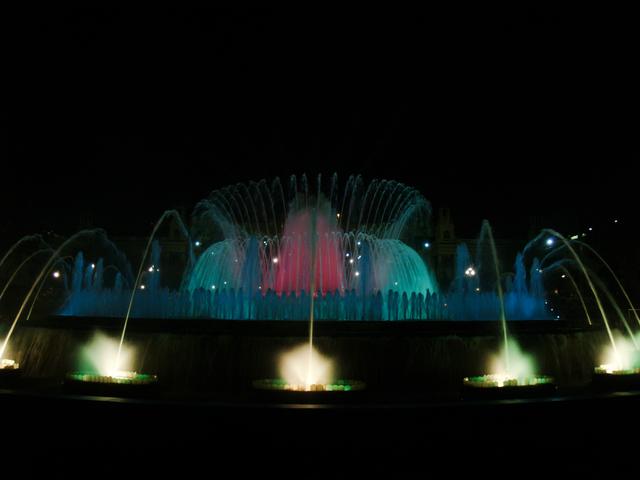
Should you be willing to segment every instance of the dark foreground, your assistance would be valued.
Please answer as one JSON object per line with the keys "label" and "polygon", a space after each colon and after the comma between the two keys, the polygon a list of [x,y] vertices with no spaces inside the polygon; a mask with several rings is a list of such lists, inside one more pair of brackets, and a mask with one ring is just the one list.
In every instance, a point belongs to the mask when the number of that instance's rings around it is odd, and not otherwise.
{"label": "dark foreground", "polygon": [[71,395],[56,386],[0,389],[0,402],[3,414],[3,459],[13,462],[19,471],[41,474],[86,477],[108,475],[144,478],[171,475],[180,478],[243,478],[248,471],[265,478],[327,478],[353,477],[428,478],[435,472],[452,475],[475,474],[480,478],[497,474],[566,473],[627,470],[634,467],[640,403],[640,392],[597,393],[586,390],[527,400],[475,401],[450,399],[443,401],[405,398],[365,398],[366,402],[335,405],[267,404],[246,398],[208,399],[173,399],[159,396],[152,399],[125,399]]}

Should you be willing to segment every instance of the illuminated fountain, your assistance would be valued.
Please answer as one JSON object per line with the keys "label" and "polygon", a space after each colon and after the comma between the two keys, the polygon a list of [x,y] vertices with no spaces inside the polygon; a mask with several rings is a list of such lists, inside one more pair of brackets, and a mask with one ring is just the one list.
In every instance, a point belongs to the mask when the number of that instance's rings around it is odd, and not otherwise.
{"label": "illuminated fountain", "polygon": [[[364,382],[352,380],[343,380],[335,379],[333,361],[319,354],[315,348],[310,349],[309,344],[305,343],[281,355],[279,369],[281,379],[267,379],[254,381],[253,385],[257,390],[277,392],[285,391],[292,392],[323,392],[331,394],[346,392],[353,392],[363,390],[365,386]],[[294,396],[294,398],[301,398],[301,396]]]}
{"label": "illuminated fountain", "polygon": [[[535,362],[531,356],[522,352],[518,344],[511,337],[508,344],[508,353],[504,348],[496,355],[490,357],[488,368],[491,374],[467,377],[463,381],[463,394],[467,397],[501,397],[524,396],[547,394],[553,391],[555,387],[553,379],[549,376],[536,374]],[[508,357],[509,365],[505,364]]]}
{"label": "illuminated fountain", "polygon": [[[523,396],[546,394],[555,389],[555,385],[552,378],[548,376],[535,374],[534,362],[531,357],[523,353],[515,341],[508,334],[504,295],[497,253],[492,231],[489,223],[485,220],[482,225],[478,246],[478,258],[482,260],[482,253],[485,248],[488,254],[482,264],[479,262],[479,271],[483,268],[489,269],[494,276],[494,283],[500,307],[500,322],[502,333],[502,347],[499,355],[491,358],[489,368],[491,373],[483,375],[467,377],[463,378],[463,395],[467,397],[500,397]],[[516,259],[516,275],[514,289],[516,294],[527,289],[522,277],[524,269],[522,255]],[[540,283],[538,263],[534,260],[531,278],[531,288],[535,289]],[[466,275],[476,277],[475,269],[472,276],[468,270]]]}
{"label": "illuminated fountain", "polygon": [[10,381],[20,376],[21,372],[19,364],[15,360],[6,358],[2,358],[0,361],[0,382],[5,383]]}
{"label": "illuminated fountain", "polygon": [[[340,186],[335,175],[324,182],[319,175],[314,186],[304,176],[291,178],[287,196],[280,179],[231,186],[215,191],[195,208],[191,230],[187,231],[176,212],[165,212],[149,235],[135,278],[124,266],[117,267],[94,255],[77,253],[64,271],[59,272],[60,250],[55,254],[29,292],[31,310],[46,279],[57,271],[69,286],[60,314],[81,317],[108,317],[122,319],[120,340],[107,368],[83,368],[67,376],[67,384],[135,384],[139,381],[154,383],[157,378],[134,373],[134,366],[123,367],[118,360],[124,348],[128,325],[137,318],[205,318],[225,320],[288,320],[309,321],[308,342],[302,346],[307,356],[285,355],[307,374],[296,379],[290,375],[296,368],[280,368],[281,379],[257,381],[256,386],[273,390],[336,392],[362,390],[363,382],[336,380],[333,375],[313,379],[322,359],[314,344],[313,322],[320,320],[379,321],[444,320],[501,320],[504,363],[500,375],[511,375],[506,320],[550,319],[536,260],[528,273],[522,255],[517,256],[512,278],[501,277],[489,225],[483,225],[477,256],[473,260],[465,246],[459,246],[455,281],[447,291],[439,287],[424,255],[424,237],[428,238],[427,223],[430,205],[418,191],[396,182],[383,180],[365,184],[360,177],[349,177],[345,186]],[[182,277],[169,289],[160,273],[168,271],[161,263],[160,227],[169,218],[178,221],[188,255]],[[527,379],[515,376],[517,383],[527,384]],[[513,380],[500,377],[502,385]],[[410,233],[406,227],[418,223]]]}
{"label": "illuminated fountain", "polygon": [[[195,208],[190,236],[189,250],[198,253],[197,260],[187,267],[179,289],[172,290],[160,284],[160,267],[152,258],[144,264],[145,283],[137,282],[136,302],[130,307],[132,279],[121,275],[108,282],[101,279],[98,271],[89,271],[89,266],[76,258],[69,296],[59,313],[74,316],[170,318],[190,317],[238,320],[308,320],[311,284],[309,256],[314,253],[314,319],[319,320],[491,320],[500,316],[501,303],[494,288],[486,289],[477,284],[472,291],[457,281],[448,292],[440,288],[427,262],[403,237],[407,225],[419,224],[427,236],[426,222],[430,208],[426,199],[414,189],[393,181],[381,180],[365,184],[359,176],[350,178],[342,188],[335,174],[325,183],[319,175],[315,186],[304,176],[290,178],[288,193],[279,179],[230,186],[213,192]],[[517,271],[513,287],[505,291],[504,307],[509,320],[549,318],[541,283],[532,278],[530,287],[523,288],[525,271]],[[317,210],[315,249],[310,251],[309,215]],[[152,249],[160,257],[160,245],[152,242]],[[470,265],[458,255],[463,271]]]}
{"label": "illuminated fountain", "polygon": [[[276,285],[281,292],[308,288],[311,293],[309,297],[309,326],[307,343],[281,356],[280,365],[281,380],[260,380],[253,383],[255,388],[266,391],[297,392],[305,392],[306,398],[309,392],[325,392],[329,393],[358,391],[364,389],[364,382],[333,380],[333,362],[319,354],[314,347],[314,333],[315,299],[325,290],[337,290],[343,285],[344,277],[342,270],[342,252],[337,248],[338,244],[332,241],[336,236],[337,227],[325,202],[324,203],[319,195],[315,207],[308,207],[290,216],[285,227],[285,245],[281,252],[285,267],[275,275]],[[363,291],[367,286],[364,282],[360,287]]]}
{"label": "illuminated fountain", "polygon": [[[8,331],[0,346],[0,358],[2,375],[14,375],[19,372],[19,365],[15,360],[6,358],[4,356],[12,336],[26,308],[30,301],[35,301],[43,284],[52,270],[61,260],[60,254],[75,242],[84,237],[90,237],[98,239],[108,247],[117,251],[113,243],[108,240],[104,231],[100,229],[94,229],[92,230],[83,230],[69,237],[56,249],[50,248],[39,250],[33,253],[20,263],[15,271],[9,278],[8,283],[10,283],[21,268],[30,260],[40,253],[44,252],[50,254],[46,262],[43,267],[39,270],[34,281],[29,289],[9,327]],[[35,239],[47,246],[39,236],[28,236],[21,239],[13,245],[0,261],[0,266],[4,263],[11,254],[23,243],[28,240]],[[3,289],[2,294],[6,291]]]}
{"label": "illuminated fountain", "polygon": [[[131,291],[119,342],[111,348],[109,340],[104,338],[94,339],[94,344],[87,346],[87,357],[100,359],[92,362],[98,373],[75,372],[69,373],[66,378],[66,385],[76,390],[101,391],[105,388],[110,388],[109,392],[142,392],[157,384],[157,376],[140,373],[126,369],[123,365],[127,363],[130,356],[127,351],[124,341],[130,316],[136,295],[140,287],[147,256],[152,250],[152,256],[158,264],[159,249],[153,249],[155,234],[166,219],[174,220],[190,243],[189,235],[177,211],[169,210],[164,213],[154,227],[146,245],[140,264],[136,278]],[[150,283],[157,288],[160,279],[156,277]],[[152,265],[151,270],[155,270]]]}
{"label": "illuminated fountain", "polygon": [[64,385],[66,389],[75,393],[119,395],[127,395],[143,393],[147,393],[155,388],[158,380],[156,375],[143,374],[133,371],[132,367],[135,353],[131,347],[121,346],[118,341],[103,334],[97,332],[89,343],[84,346],[80,353],[81,370],[66,374]]}
{"label": "illuminated fountain", "polygon": [[[11,330],[2,344],[0,351],[0,381],[14,378],[20,375],[20,368],[19,363],[12,359],[4,357],[7,348],[7,344],[10,337]],[[4,265],[11,255],[23,245],[32,242],[36,242],[41,246],[46,244],[40,235],[28,235],[21,238],[10,247],[0,260],[0,268]],[[48,251],[48,249],[40,249],[28,256],[21,262],[8,279],[0,293],[0,302],[17,274],[22,268],[26,264],[41,253]]]}
{"label": "illuminated fountain", "polygon": [[634,342],[624,337],[620,336],[616,338],[616,350],[610,347],[605,349],[602,358],[602,363],[594,369],[593,382],[596,387],[606,389],[617,389],[640,388],[640,354]]}
{"label": "illuminated fountain", "polygon": [[[562,245],[557,249],[549,253],[542,262],[565,249],[570,252],[572,263],[578,266],[590,288],[602,317],[609,339],[610,345],[605,348],[603,354],[604,362],[595,367],[592,379],[593,383],[597,388],[610,390],[621,389],[640,388],[640,343],[632,330],[616,300],[602,280],[592,270],[588,269],[572,244],[586,248],[607,270],[611,274],[633,313],[638,324],[640,324],[640,318],[626,290],[613,270],[600,254],[587,244],[574,239],[568,240],[556,231],[545,229],[540,235],[549,234],[561,239]],[[605,295],[626,331],[629,337],[614,334],[599,295],[598,289]],[[550,265],[549,270],[559,267],[572,282],[578,293],[590,324],[592,324],[582,297],[575,281],[563,264],[565,260],[560,260]]]}

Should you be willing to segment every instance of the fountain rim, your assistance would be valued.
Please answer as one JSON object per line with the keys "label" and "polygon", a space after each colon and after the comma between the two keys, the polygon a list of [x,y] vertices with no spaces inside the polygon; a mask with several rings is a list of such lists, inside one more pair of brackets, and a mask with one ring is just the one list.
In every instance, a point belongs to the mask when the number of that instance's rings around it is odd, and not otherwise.
{"label": "fountain rim", "polygon": [[485,374],[483,375],[476,375],[463,378],[463,386],[467,388],[478,389],[533,389],[537,387],[541,388],[555,385],[555,380],[552,376],[541,374],[527,375],[526,380],[533,380],[534,383],[527,383],[521,384],[517,378],[515,383],[510,383],[502,385],[497,385],[495,380],[492,380],[493,374]]}
{"label": "fountain rim", "polygon": [[106,374],[100,374],[96,372],[78,370],[65,373],[64,383],[81,383],[87,385],[106,385],[139,386],[147,386],[156,384],[158,381],[158,376],[154,374],[150,374],[134,372],[126,372],[134,374],[130,377],[119,377]]}
{"label": "fountain rim", "polygon": [[[462,337],[484,335],[494,336],[499,331],[500,321],[496,320],[487,321],[477,320],[460,321],[446,320],[402,320],[398,321],[342,320],[322,320],[315,323],[318,336],[331,336],[368,335],[377,336],[410,335],[427,336],[456,335]],[[131,332],[149,333],[153,332],[183,334],[196,333],[268,336],[280,333],[287,337],[307,336],[308,320],[241,320],[198,318],[145,318],[141,317],[130,323]],[[39,328],[69,330],[110,331],[119,331],[122,326],[122,317],[100,317],[52,315],[25,322],[21,328]],[[565,334],[598,332],[605,328],[600,325],[591,325],[561,320],[508,320],[510,332],[515,335],[542,334]]]}
{"label": "fountain rim", "polygon": [[318,394],[322,395],[327,394],[346,394],[350,392],[356,392],[366,390],[366,382],[352,379],[337,379],[333,381],[322,384],[323,389],[314,389],[314,384],[310,390],[306,390],[297,388],[285,388],[289,384],[284,380],[280,378],[268,378],[255,380],[251,383],[254,389],[265,391],[298,393],[303,394]]}

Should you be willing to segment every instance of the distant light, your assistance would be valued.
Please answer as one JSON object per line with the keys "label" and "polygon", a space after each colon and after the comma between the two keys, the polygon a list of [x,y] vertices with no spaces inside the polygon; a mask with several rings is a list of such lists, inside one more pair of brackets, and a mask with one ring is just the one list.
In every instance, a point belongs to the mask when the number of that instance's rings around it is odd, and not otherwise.
{"label": "distant light", "polygon": [[556,319],[560,319],[560,316],[558,315],[557,314]]}
{"label": "distant light", "polygon": [[225,284],[223,285],[227,285],[227,281],[222,282]]}
{"label": "distant light", "polygon": [[361,259],[362,255],[358,255],[357,259],[359,259],[357,260]]}
{"label": "distant light", "polygon": [[337,213],[336,216],[338,219],[340,218],[341,214],[339,213]]}
{"label": "distant light", "polygon": [[263,243],[266,247],[267,244],[267,241],[263,241]]}
{"label": "distant light", "polygon": [[272,260],[273,263],[276,264],[278,263],[278,258],[276,257],[275,256]]}
{"label": "distant light", "polygon": [[582,233],[582,235],[580,236],[585,237],[586,235],[586,233]]}
{"label": "distant light", "polygon": [[430,248],[430,242],[424,242],[423,246],[425,247],[423,248]]}
{"label": "distant light", "polygon": [[566,278],[566,276],[567,275],[563,274],[562,273],[561,278]]}
{"label": "distant light", "polygon": [[618,223],[618,219],[616,219],[615,218],[614,223]]}
{"label": "distant light", "polygon": [[361,245],[361,241],[357,241],[357,245],[360,246]]}
{"label": "distant light", "polygon": [[351,256],[349,255],[351,254],[347,252],[345,255],[347,257]]}
{"label": "distant light", "polygon": [[355,273],[355,276],[359,276],[360,274],[359,270],[358,272],[357,270]]}
{"label": "distant light", "polygon": [[53,273],[53,277],[55,278],[59,278],[60,276],[60,272],[58,271],[54,271]]}
{"label": "distant light", "polygon": [[96,266],[95,263],[91,263],[90,267],[92,268],[90,269],[95,269]]}
{"label": "distant light", "polygon": [[592,227],[588,227],[588,231],[593,231],[593,228]]}
{"label": "distant light", "polygon": [[151,272],[155,271],[154,270],[153,266],[152,266],[150,267],[149,267],[148,271]]}
{"label": "distant light", "polygon": [[198,240],[196,240],[194,244],[197,247],[201,246],[201,242]]}
{"label": "distant light", "polygon": [[475,291],[478,292],[480,292],[480,287],[476,287]]}
{"label": "distant light", "polygon": [[142,284],[141,286],[140,284],[140,289],[143,290],[146,288],[144,284]]}
{"label": "distant light", "polygon": [[579,237],[579,235],[574,235],[569,238],[572,240],[577,240]]}
{"label": "distant light", "polygon": [[470,266],[465,271],[465,276],[472,277],[476,275],[476,272],[474,268]]}
{"label": "distant light", "polygon": [[397,280],[395,283],[394,281],[394,285],[397,286],[398,284]]}
{"label": "distant light", "polygon": [[555,241],[556,240],[552,237],[548,237],[550,238],[547,238],[546,242],[545,242],[547,246],[551,246],[554,245]]}
{"label": "distant light", "polygon": [[349,261],[350,264],[353,264],[354,262],[355,261],[351,258]]}
{"label": "distant light", "polygon": [[216,289],[216,285],[212,285],[211,288],[215,290]]}

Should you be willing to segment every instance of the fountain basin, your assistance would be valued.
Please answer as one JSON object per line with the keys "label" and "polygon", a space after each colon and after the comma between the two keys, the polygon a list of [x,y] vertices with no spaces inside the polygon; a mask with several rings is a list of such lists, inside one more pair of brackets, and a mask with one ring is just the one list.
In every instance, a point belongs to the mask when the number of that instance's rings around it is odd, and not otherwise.
{"label": "fountain basin", "polygon": [[331,383],[304,385],[291,384],[282,379],[261,379],[252,382],[256,396],[263,400],[278,401],[285,403],[316,403],[339,402],[360,397],[366,386],[365,382],[356,380],[337,380]]}
{"label": "fountain basin", "polygon": [[103,375],[93,372],[83,372],[70,372],[65,376],[64,385],[65,389],[73,393],[106,396],[134,396],[147,395],[156,391],[158,386],[158,377],[155,375],[145,374],[128,371],[119,371],[109,375]]}
{"label": "fountain basin", "polygon": [[[499,327],[498,322],[358,322],[324,321],[315,323],[316,345],[330,357],[340,359],[338,378],[362,380],[366,383],[366,396],[374,392],[449,392],[458,396],[463,378],[478,369],[500,345],[494,334]],[[196,319],[138,319],[130,325],[130,342],[134,345],[143,345],[146,353],[143,371],[159,375],[162,392],[240,392],[256,394],[252,384],[255,379],[282,378],[276,360],[285,352],[307,339],[308,325],[299,321],[247,321]],[[540,361],[539,370],[554,377],[558,385],[583,386],[591,381],[594,367],[599,363],[595,355],[606,339],[606,332],[600,327],[575,329],[567,324],[541,321],[518,321],[508,325],[528,351]],[[30,320],[16,334],[14,348],[22,353],[19,359],[23,377],[64,379],[68,371],[84,369],[71,367],[73,361],[66,352],[79,351],[87,342],[93,329],[118,334],[121,327],[119,320],[72,317],[50,317]]]}
{"label": "fountain basin", "polygon": [[506,375],[494,374],[488,374],[479,376],[465,377],[463,380],[463,388],[462,393],[464,398],[485,398],[489,399],[510,398],[528,398],[538,396],[544,396],[552,394],[555,390],[556,386],[552,377],[544,375],[534,375],[522,378],[519,378]]}
{"label": "fountain basin", "polygon": [[592,377],[592,384],[596,389],[603,390],[635,390],[640,389],[640,368],[622,368],[609,365],[600,365],[594,369]]}

